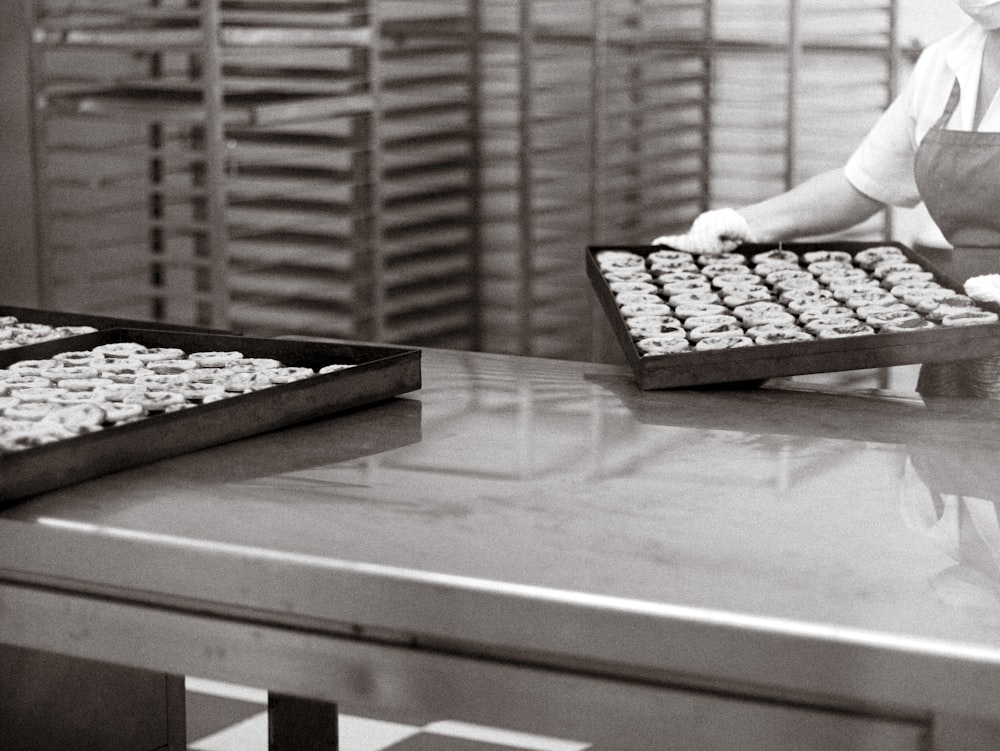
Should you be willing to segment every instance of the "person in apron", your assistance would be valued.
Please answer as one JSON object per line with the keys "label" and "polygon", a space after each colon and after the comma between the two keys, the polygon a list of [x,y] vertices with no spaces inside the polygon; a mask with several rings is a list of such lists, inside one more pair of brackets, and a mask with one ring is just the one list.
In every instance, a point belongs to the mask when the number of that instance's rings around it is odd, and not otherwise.
{"label": "person in apron", "polygon": [[[951,130],[947,128],[961,99],[960,85],[956,79],[943,113],[933,127],[924,137],[917,149],[914,170],[915,179],[928,212],[950,244],[955,247],[984,247],[1000,249],[1000,133]],[[992,357],[977,360],[922,365],[916,390],[925,397],[1000,397],[1000,359]],[[976,109],[983,109],[983,102]]]}
{"label": "person in apron", "polygon": [[[864,221],[888,205],[911,207],[922,201],[945,238],[955,247],[996,247],[1000,273],[1000,102],[994,100],[1000,83],[1000,0],[957,0],[973,23],[926,48],[904,89],[843,167],[823,173],[780,195],[736,210],[728,208],[710,210],[697,217],[687,234],[657,237],[653,244],[667,244],[700,253],[724,252],[744,242],[775,242],[842,231]],[[1000,399],[1000,359],[923,366],[917,389],[925,396],[987,396]]]}

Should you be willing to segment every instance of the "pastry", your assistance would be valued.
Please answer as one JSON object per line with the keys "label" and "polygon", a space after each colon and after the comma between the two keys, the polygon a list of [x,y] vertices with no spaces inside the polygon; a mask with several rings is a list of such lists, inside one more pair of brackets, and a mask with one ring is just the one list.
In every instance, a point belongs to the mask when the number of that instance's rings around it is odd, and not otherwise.
{"label": "pastry", "polygon": [[744,266],[747,264],[747,257],[741,253],[730,251],[731,252],[709,253],[698,255],[696,259],[698,265],[703,267],[715,264],[730,264]]}
{"label": "pastry", "polygon": [[833,250],[817,250],[803,253],[802,259],[807,265],[812,263],[834,261],[844,264],[850,265],[853,261],[851,254],[845,251]]}
{"label": "pastry", "polygon": [[690,290],[670,294],[668,298],[669,304],[675,307],[690,304],[705,304],[722,305],[721,299],[715,291],[708,289]]}
{"label": "pastry", "polygon": [[756,344],[765,345],[791,343],[809,341],[815,337],[803,330],[789,328],[758,335],[754,340]]}
{"label": "pastry", "polygon": [[727,313],[729,309],[725,306],[721,304],[702,302],[689,302],[685,303],[680,303],[674,308],[674,312],[677,317],[681,319],[686,319],[695,316],[715,315]]}
{"label": "pastry", "polygon": [[866,323],[877,328],[884,328],[891,323],[897,324],[905,320],[911,319],[924,320],[919,314],[911,310],[887,310],[883,311],[877,311],[864,316],[863,318]]}
{"label": "pastry", "polygon": [[766,288],[757,287],[744,290],[734,290],[724,295],[723,300],[724,304],[733,309],[754,302],[766,302],[774,299],[771,294]]}
{"label": "pastry", "polygon": [[840,268],[824,271],[817,276],[820,283],[827,286],[837,286],[842,284],[867,280],[869,279],[867,272],[860,268],[849,266],[845,266]]}
{"label": "pastry", "polygon": [[700,351],[726,349],[744,347],[753,345],[753,340],[744,335],[715,335],[699,340],[695,346],[695,349]]}
{"label": "pastry", "polygon": [[826,273],[842,273],[857,270],[864,271],[851,266],[849,261],[845,262],[833,260],[828,260],[824,261],[815,261],[807,265],[807,269],[814,277],[819,277]]}
{"label": "pastry", "polygon": [[903,332],[921,330],[931,328],[935,328],[936,324],[918,315],[916,317],[910,318],[905,318],[898,321],[892,321],[885,324],[881,330],[884,332]]}
{"label": "pastry", "polygon": [[777,285],[792,280],[799,279],[813,282],[814,276],[807,271],[798,267],[793,268],[782,269],[767,274],[765,278],[766,282],[771,285]]}
{"label": "pastry", "polygon": [[830,325],[817,328],[816,336],[821,339],[838,338],[856,336],[871,335],[876,333],[874,329],[866,324],[857,321]]}
{"label": "pastry", "polygon": [[756,301],[737,306],[732,311],[734,315],[743,320],[751,316],[767,312],[785,312],[784,306],[777,302],[771,301]]}
{"label": "pastry", "polygon": [[688,337],[692,342],[697,342],[703,339],[715,337],[722,335],[738,335],[742,336],[744,332],[742,326],[735,322],[722,322],[713,324],[701,326],[689,330]]}
{"label": "pastry", "polygon": [[689,330],[708,326],[723,325],[734,325],[742,329],[739,320],[734,316],[724,313],[719,314],[711,314],[692,316],[685,319],[682,324],[684,329]]}
{"label": "pastry", "polygon": [[906,257],[904,253],[900,248],[893,246],[877,246],[860,251],[854,255],[854,260],[858,265],[867,270],[871,270],[879,263],[891,260],[898,260],[907,261]]}
{"label": "pastry", "polygon": [[764,323],[746,328],[746,333],[750,338],[755,339],[760,336],[781,332],[796,331],[803,331],[803,329],[794,323]]}
{"label": "pastry", "polygon": [[738,273],[744,271],[748,273],[752,273],[746,266],[740,263],[731,261],[720,261],[703,266],[700,272],[710,279],[720,275]]}
{"label": "pastry", "polygon": [[906,260],[890,260],[875,264],[871,269],[872,276],[877,279],[882,280],[890,274],[907,273],[926,273],[920,265]]}
{"label": "pastry", "polygon": [[626,325],[631,336],[636,339],[664,336],[685,336],[685,330],[678,319],[669,316],[665,317],[638,317],[627,320]]}
{"label": "pastry", "polygon": [[817,319],[828,319],[837,318],[843,320],[854,320],[856,317],[855,311],[845,306],[836,305],[831,307],[817,308],[813,310],[804,311],[798,315],[798,320],[804,324]]}
{"label": "pastry", "polygon": [[741,322],[747,327],[766,325],[785,326],[796,325],[797,319],[795,315],[782,309],[780,310],[767,310],[756,313],[746,313],[740,317]]}
{"label": "pastry", "polygon": [[994,312],[982,310],[968,310],[968,311],[945,314],[941,321],[941,325],[950,327],[997,323],[998,319],[998,315]]}
{"label": "pastry", "polygon": [[733,273],[721,274],[711,279],[711,286],[720,290],[726,290],[751,287],[760,287],[764,285],[764,279],[756,274],[749,272],[744,273]]}
{"label": "pastry", "polygon": [[[658,289],[655,283],[640,281],[629,281],[625,282],[610,282],[608,286],[613,293],[628,292],[641,292],[656,293]],[[139,357],[144,360],[147,358],[140,353]]]}
{"label": "pastry", "polygon": [[688,351],[691,348],[689,342],[685,338],[663,337],[650,337],[637,341],[636,345],[640,352],[645,355],[655,355],[668,354]]}
{"label": "pastry", "polygon": [[660,262],[677,262],[689,264],[694,264],[694,258],[692,254],[688,252],[679,250],[664,250],[656,250],[650,253],[647,257],[649,264],[653,265]]}
{"label": "pastry", "polygon": [[629,251],[603,250],[595,253],[595,259],[601,269],[609,269],[634,268],[636,267],[644,268],[646,262],[643,256],[637,253]]}
{"label": "pastry", "polygon": [[751,259],[754,264],[761,264],[771,262],[780,262],[792,264],[798,267],[799,261],[799,256],[792,251],[781,249],[773,249],[775,250],[764,251],[753,255]]}
{"label": "pastry", "polygon": [[634,317],[659,316],[668,316],[673,314],[673,308],[663,301],[656,303],[647,303],[629,304],[621,306],[621,314],[626,318]]}

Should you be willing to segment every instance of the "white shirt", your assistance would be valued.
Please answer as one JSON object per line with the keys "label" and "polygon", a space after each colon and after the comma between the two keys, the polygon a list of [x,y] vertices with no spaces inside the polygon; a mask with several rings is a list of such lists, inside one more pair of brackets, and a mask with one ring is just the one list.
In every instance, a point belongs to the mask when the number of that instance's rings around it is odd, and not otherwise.
{"label": "white shirt", "polygon": [[[972,131],[981,66],[986,34],[979,25],[972,23],[927,47],[920,56],[903,91],[883,114],[845,165],[845,175],[852,185],[867,196],[889,205],[912,207],[921,201],[913,173],[916,149],[925,135],[942,115],[957,77],[961,91],[960,103],[946,127],[951,130]],[[1000,132],[1000,102],[995,98],[978,126],[979,132]]]}

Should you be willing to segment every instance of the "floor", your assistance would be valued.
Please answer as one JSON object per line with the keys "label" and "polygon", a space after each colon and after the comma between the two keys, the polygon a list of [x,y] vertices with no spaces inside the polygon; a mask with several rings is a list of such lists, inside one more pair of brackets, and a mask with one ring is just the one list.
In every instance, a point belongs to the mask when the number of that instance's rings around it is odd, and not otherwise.
{"label": "floor", "polygon": [[[500,728],[488,727],[442,719],[420,725],[399,721],[366,718],[340,714],[339,719],[339,751],[585,751],[591,745],[580,741],[520,733]],[[188,677],[186,681],[188,742],[188,751],[267,751],[267,695],[264,691]]]}

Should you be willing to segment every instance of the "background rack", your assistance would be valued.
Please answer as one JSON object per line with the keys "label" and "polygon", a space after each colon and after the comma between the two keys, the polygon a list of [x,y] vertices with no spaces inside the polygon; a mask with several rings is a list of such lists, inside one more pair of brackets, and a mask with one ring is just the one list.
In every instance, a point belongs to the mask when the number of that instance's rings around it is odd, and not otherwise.
{"label": "background rack", "polygon": [[[147,7],[118,0],[39,0],[35,5],[37,119],[48,278],[45,304],[54,307],[94,307],[85,293],[89,281],[59,270],[96,269],[90,258],[93,247],[122,249],[106,266],[120,276],[126,256],[129,272],[115,281],[129,296],[107,295],[105,304],[130,307],[128,313],[181,322],[230,327],[254,334],[290,333],[475,348],[477,327],[471,39],[467,9],[460,3],[370,3],[365,0],[228,0]],[[81,214],[58,193],[68,181],[87,193],[97,177],[102,201]],[[61,136],[74,123],[73,141]],[[70,83],[60,70],[75,71]]]}
{"label": "background rack", "polygon": [[[619,359],[584,274],[583,249],[590,244],[631,244],[683,229],[704,208],[755,201],[842,161],[894,94],[897,65],[895,1],[763,0],[749,10],[738,0],[152,0],[25,0],[1,10],[5,36],[31,57],[28,96],[36,177],[19,182],[37,198],[38,215],[5,223],[4,235],[16,241],[11,279],[32,275],[35,285],[0,286],[11,303],[233,328],[262,335],[292,333],[582,359]],[[856,229],[858,239],[892,232],[886,218]]]}
{"label": "background rack", "polygon": [[707,196],[708,68],[707,63],[708,3],[655,0],[616,2],[597,0],[496,0],[482,4],[480,105],[482,130],[483,285],[482,294],[484,345],[488,350],[570,358],[605,350],[606,323],[599,314],[577,254],[600,237],[612,242],[648,242],[665,226],[678,226],[695,215]]}
{"label": "background rack", "polygon": [[[735,0],[714,0],[714,93],[712,105],[712,205],[737,206],[775,194],[814,175],[843,164],[895,95],[901,60],[897,37],[897,0],[758,0],[751,4]],[[891,216],[887,211],[845,234],[858,239],[891,235]]]}

